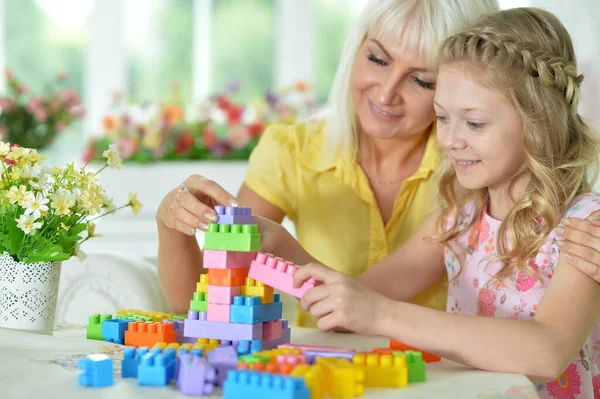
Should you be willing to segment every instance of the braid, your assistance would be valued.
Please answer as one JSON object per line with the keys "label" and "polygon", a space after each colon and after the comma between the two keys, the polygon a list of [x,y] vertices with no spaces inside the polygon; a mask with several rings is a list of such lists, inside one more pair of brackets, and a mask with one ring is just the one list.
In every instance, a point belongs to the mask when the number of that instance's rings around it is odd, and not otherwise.
{"label": "braid", "polygon": [[566,61],[563,57],[554,56],[543,50],[534,50],[531,43],[520,42],[510,35],[506,34],[496,34],[492,29],[483,27],[470,29],[459,33],[448,39],[442,50],[445,54],[449,52],[456,58],[475,58],[484,65],[499,57],[504,57],[509,64],[523,64],[525,70],[534,78],[539,78],[546,87],[555,87],[563,93],[566,103],[571,106],[579,97],[579,87],[583,79],[583,75],[578,75],[576,66]]}

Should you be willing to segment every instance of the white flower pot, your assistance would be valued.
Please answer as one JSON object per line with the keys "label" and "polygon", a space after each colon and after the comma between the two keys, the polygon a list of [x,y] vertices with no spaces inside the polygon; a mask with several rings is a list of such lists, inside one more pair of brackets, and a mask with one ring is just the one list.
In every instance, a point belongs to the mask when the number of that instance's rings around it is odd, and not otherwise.
{"label": "white flower pot", "polygon": [[44,334],[52,334],[55,316],[61,268],[61,262],[40,262],[28,264],[16,262],[6,252],[0,255],[0,328],[8,328]]}

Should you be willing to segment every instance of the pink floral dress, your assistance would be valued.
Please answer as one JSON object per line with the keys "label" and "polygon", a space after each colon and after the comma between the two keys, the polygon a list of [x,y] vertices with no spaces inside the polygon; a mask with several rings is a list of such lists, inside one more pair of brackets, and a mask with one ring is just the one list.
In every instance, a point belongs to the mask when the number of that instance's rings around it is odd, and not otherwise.
{"label": "pink floral dress", "polygon": [[[501,266],[498,262],[487,263],[486,259],[497,254],[497,236],[501,221],[491,218],[485,211],[471,229],[458,238],[459,245],[465,249],[470,243],[473,251],[465,256],[464,269],[459,273],[461,267],[459,262],[450,250],[445,249],[445,263],[449,280],[447,311],[460,314],[530,320],[534,318],[537,307],[554,272],[560,250],[555,241],[557,237],[556,233],[552,232],[536,256],[529,264],[541,274],[543,284],[533,276],[520,271],[511,279],[504,279],[504,285],[496,281],[486,286],[488,282]],[[570,365],[557,380],[543,384],[537,384],[537,389],[541,398],[553,398],[562,399],[579,398],[600,399],[600,319],[598,319],[584,346]],[[565,215],[583,219],[600,210],[600,194],[591,193],[580,196],[570,204]],[[469,203],[462,206],[458,223],[467,224],[474,216],[474,203]]]}

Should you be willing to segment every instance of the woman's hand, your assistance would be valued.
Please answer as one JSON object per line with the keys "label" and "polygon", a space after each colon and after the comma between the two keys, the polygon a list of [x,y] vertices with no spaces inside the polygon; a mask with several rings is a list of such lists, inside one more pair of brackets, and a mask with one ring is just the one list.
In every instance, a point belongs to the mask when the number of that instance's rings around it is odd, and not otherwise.
{"label": "woman's hand", "polygon": [[214,223],[219,219],[214,209],[214,205],[235,206],[239,206],[238,200],[215,182],[200,175],[191,175],[179,186],[170,191],[163,199],[158,209],[156,217],[157,221],[162,222],[167,228],[178,231],[187,235],[194,236],[197,229],[206,231],[209,223]]}
{"label": "woman's hand", "polygon": [[567,218],[561,221],[561,225],[555,230],[562,239],[556,243],[566,255],[570,264],[600,283],[600,221],[596,220],[587,220],[575,218]]}
{"label": "woman's hand", "polygon": [[368,288],[346,275],[318,263],[311,263],[298,269],[295,274],[294,281],[294,286],[299,288],[306,279],[313,278],[324,283],[307,291],[301,299],[301,307],[318,319],[317,326],[321,331],[346,330],[366,335],[380,335],[382,324],[392,308],[393,301]]}

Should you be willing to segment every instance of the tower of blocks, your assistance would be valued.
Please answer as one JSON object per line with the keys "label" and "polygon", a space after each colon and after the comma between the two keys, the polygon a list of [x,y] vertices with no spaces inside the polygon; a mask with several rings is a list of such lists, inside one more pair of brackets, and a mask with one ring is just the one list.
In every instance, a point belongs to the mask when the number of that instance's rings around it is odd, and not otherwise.
{"label": "tower of blocks", "polygon": [[[284,287],[285,292],[293,291],[291,281],[295,267],[287,262],[259,253],[261,237],[249,207],[233,207],[215,206],[219,218],[218,222],[210,224],[205,235],[203,257],[203,266],[209,273],[201,275],[190,303],[190,310],[184,324],[184,337],[192,342],[198,338],[215,339],[232,342],[239,354],[274,348],[281,344],[289,343],[291,331],[286,320],[282,320],[282,305],[278,294],[274,294],[274,287],[281,289],[280,285]],[[258,270],[258,266],[269,270]],[[254,268],[259,271],[253,275]]]}

